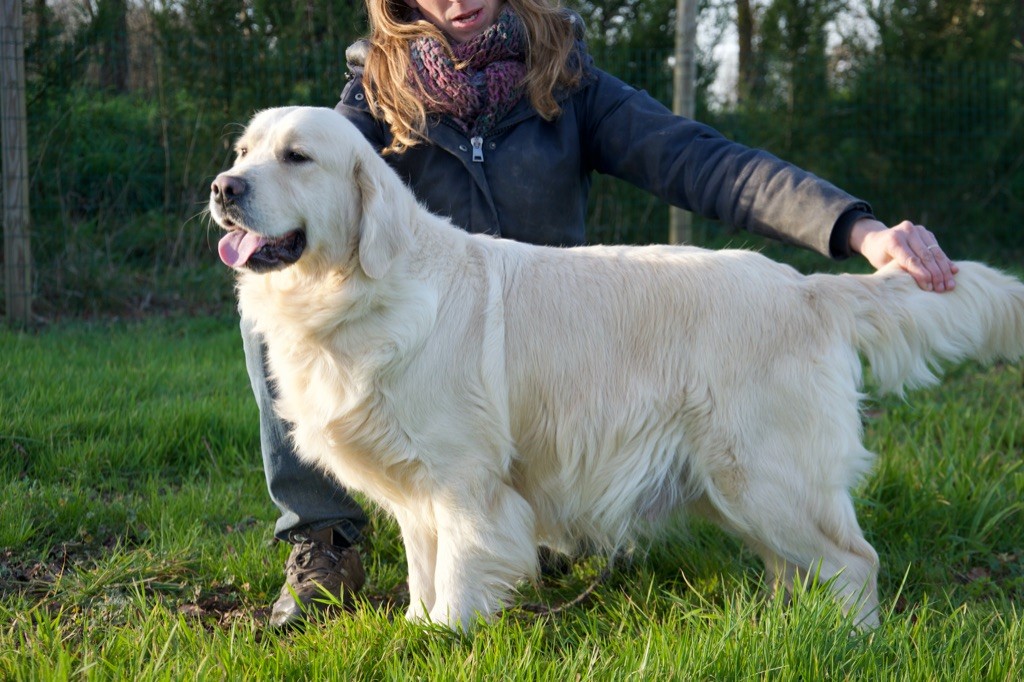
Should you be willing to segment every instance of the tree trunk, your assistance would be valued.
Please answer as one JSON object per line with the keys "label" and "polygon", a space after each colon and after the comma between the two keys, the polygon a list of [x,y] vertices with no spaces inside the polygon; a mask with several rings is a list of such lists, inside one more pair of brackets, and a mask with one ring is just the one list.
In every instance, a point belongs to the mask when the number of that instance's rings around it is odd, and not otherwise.
{"label": "tree trunk", "polygon": [[748,0],[737,0],[738,59],[737,102],[742,104],[753,96],[756,82],[757,74],[754,55],[754,44],[755,24],[752,3]]}
{"label": "tree trunk", "polygon": [[121,93],[127,91],[129,63],[127,8],[127,0],[104,0],[99,9],[99,30],[104,33],[100,38],[100,71],[101,87]]}

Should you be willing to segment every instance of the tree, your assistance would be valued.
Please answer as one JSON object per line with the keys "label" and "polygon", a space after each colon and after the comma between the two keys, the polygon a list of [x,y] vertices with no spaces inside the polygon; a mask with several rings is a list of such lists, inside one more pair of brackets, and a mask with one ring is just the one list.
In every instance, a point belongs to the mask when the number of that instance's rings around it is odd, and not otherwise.
{"label": "tree", "polygon": [[1020,55],[1021,47],[1020,38],[1024,29],[1024,4],[1017,0],[945,0],[938,2],[923,0],[878,0],[871,4],[868,15],[876,25],[879,36],[879,53],[887,59],[906,59],[936,62],[950,62],[964,60],[1003,60],[1015,51]]}
{"label": "tree", "polygon": [[297,43],[314,44],[349,39],[366,30],[365,7],[363,0],[252,0],[253,21],[263,25],[266,33],[280,39]]}
{"label": "tree", "polygon": [[636,49],[671,49],[674,44],[674,24],[675,0],[580,0],[572,4],[584,19],[590,41],[595,46],[609,47],[614,46]]}
{"label": "tree", "polygon": [[740,104],[746,101],[756,92],[759,77],[759,70],[755,62],[755,54],[754,50],[756,30],[755,5],[749,0],[736,0],[736,22],[738,41],[738,65],[737,100]]}
{"label": "tree", "polygon": [[827,48],[827,27],[844,7],[844,0],[773,0],[762,15],[761,46],[765,60],[771,64],[777,85],[786,99],[791,113],[810,107],[821,101],[827,90],[828,59]]}
{"label": "tree", "polygon": [[822,151],[826,143],[821,140],[823,115],[830,101],[830,56],[828,52],[828,28],[847,4],[844,0],[770,0],[763,4],[747,0],[738,0],[736,4],[736,21],[740,52],[736,99],[742,117],[738,124],[741,128],[750,128],[745,135],[755,134],[759,144],[799,162],[805,162]]}
{"label": "tree", "polygon": [[93,26],[97,37],[96,43],[98,52],[100,85],[105,89],[117,92],[126,92],[129,66],[128,31],[127,15],[128,11],[127,0],[98,0]]}
{"label": "tree", "polygon": [[[1011,61],[1024,53],[1018,37],[1024,25],[1024,5],[1017,0],[878,0],[867,13],[875,24],[879,42],[858,61],[849,94],[850,101],[867,103],[857,127],[871,132],[861,140],[856,151],[859,163],[872,169],[863,179],[878,203],[900,208],[914,202],[929,207],[932,229],[960,234],[964,225],[987,223],[1000,226],[972,239],[987,237],[1009,244],[1020,235],[1011,236],[1024,206],[1024,151],[1024,120],[1020,115],[1024,94],[1019,69]],[[883,117],[888,123],[884,129],[877,122]],[[886,181],[897,177],[901,184]]]}

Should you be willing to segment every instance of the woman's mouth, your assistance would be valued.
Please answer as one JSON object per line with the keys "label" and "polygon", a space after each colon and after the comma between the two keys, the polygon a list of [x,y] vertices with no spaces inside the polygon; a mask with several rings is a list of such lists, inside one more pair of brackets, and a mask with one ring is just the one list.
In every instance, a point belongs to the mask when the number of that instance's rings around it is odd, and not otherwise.
{"label": "woman's mouth", "polygon": [[473,11],[462,14],[452,19],[452,24],[460,27],[472,24],[482,15],[482,9],[478,9]]}

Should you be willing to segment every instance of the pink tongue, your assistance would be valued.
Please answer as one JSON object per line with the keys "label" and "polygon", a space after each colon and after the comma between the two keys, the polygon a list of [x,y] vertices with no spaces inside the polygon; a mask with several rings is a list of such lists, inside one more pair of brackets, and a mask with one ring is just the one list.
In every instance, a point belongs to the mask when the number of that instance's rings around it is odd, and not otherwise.
{"label": "pink tongue", "polygon": [[238,267],[244,264],[252,254],[265,244],[266,240],[261,236],[242,230],[235,230],[226,234],[219,242],[218,249],[221,260],[230,267]]}

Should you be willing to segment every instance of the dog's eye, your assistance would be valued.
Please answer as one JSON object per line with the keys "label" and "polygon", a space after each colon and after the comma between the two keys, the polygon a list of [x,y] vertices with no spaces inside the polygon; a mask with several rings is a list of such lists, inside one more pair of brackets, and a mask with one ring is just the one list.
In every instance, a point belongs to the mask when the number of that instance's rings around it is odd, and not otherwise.
{"label": "dog's eye", "polygon": [[237,150],[237,158],[240,159],[244,158],[248,152],[248,149],[245,147],[239,147]]}
{"label": "dog's eye", "polygon": [[309,162],[312,159],[300,152],[295,150],[287,150],[284,155],[284,161],[293,164],[300,164]]}

